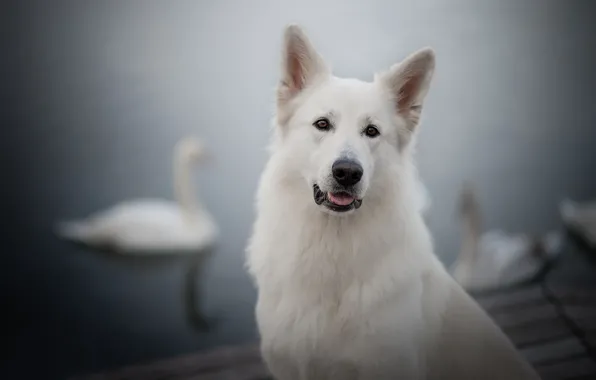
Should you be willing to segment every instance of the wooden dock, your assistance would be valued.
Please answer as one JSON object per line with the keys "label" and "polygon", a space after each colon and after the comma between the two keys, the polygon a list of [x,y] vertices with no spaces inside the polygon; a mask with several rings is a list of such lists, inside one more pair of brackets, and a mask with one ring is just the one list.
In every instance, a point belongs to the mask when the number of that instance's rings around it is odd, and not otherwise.
{"label": "wooden dock", "polygon": [[[579,380],[596,379],[596,287],[575,287],[539,284],[475,297],[479,303],[496,321],[528,360],[533,364],[544,380],[567,379]],[[266,380],[270,378],[260,358],[257,343],[242,346],[224,347],[209,351],[137,366],[133,366],[107,373],[78,378],[78,380],[256,380]]]}

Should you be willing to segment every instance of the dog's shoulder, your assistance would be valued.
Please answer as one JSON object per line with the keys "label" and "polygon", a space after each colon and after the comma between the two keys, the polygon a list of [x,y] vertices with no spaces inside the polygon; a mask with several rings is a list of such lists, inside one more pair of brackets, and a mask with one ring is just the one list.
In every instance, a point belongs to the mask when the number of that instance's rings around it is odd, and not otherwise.
{"label": "dog's shoulder", "polygon": [[[428,378],[445,380],[465,378],[502,379],[539,379],[530,365],[524,360],[511,342],[480,306],[458,285],[450,277],[436,276],[428,279],[434,289],[436,297],[435,301],[442,297],[438,303],[442,309],[429,307],[433,299],[427,300],[427,310],[433,310],[436,319],[429,326],[433,326],[434,343],[429,352],[429,368],[432,372]],[[436,289],[442,289],[440,295]]]}

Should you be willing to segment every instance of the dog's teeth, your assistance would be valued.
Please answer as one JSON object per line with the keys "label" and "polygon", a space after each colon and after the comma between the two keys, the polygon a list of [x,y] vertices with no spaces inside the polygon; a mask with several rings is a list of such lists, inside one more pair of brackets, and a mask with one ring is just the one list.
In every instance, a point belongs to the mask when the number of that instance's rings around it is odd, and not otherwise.
{"label": "dog's teeth", "polygon": [[354,200],[354,205],[355,209],[359,209],[361,207],[362,201],[361,199],[358,199]]}

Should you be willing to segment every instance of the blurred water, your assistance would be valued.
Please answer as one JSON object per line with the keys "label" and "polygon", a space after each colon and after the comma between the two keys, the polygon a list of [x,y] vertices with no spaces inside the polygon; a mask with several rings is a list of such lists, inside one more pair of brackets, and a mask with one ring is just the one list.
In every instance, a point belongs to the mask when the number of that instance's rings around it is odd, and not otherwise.
{"label": "blurred water", "polygon": [[[26,374],[43,373],[45,379],[117,366],[255,338],[253,308],[255,293],[243,267],[244,248],[253,218],[253,196],[265,159],[278,70],[280,37],[283,26],[289,22],[302,23],[322,54],[332,63],[338,75],[371,79],[373,72],[385,68],[422,46],[434,46],[438,59],[437,73],[425,110],[418,151],[419,168],[434,200],[430,223],[440,257],[449,264],[458,250],[459,229],[454,219],[454,203],[462,180],[469,179],[477,183],[488,226],[539,232],[558,225],[556,202],[566,195],[581,199],[596,195],[594,173],[596,131],[595,74],[596,57],[592,3],[544,1],[522,2],[433,1],[429,2],[259,1],[42,1],[13,2],[7,28],[7,54],[2,60],[2,72],[8,74],[2,100],[9,182],[2,191],[8,201],[9,233],[1,273],[3,310],[8,310],[10,323],[5,324],[7,370],[19,369]],[[83,216],[121,200],[145,196],[171,197],[171,149],[178,138],[194,132],[203,137],[217,159],[197,172],[200,195],[222,227],[222,240],[194,277],[190,258],[125,262],[56,240],[50,227],[56,219]],[[212,325],[206,332],[196,328],[187,315],[188,282],[195,278],[198,290],[190,294]]]}

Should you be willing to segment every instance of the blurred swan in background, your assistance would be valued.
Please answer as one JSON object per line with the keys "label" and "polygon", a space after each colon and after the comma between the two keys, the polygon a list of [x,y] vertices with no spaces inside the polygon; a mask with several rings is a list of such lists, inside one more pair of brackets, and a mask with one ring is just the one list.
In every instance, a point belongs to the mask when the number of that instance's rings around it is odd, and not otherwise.
{"label": "blurred swan in background", "polygon": [[567,227],[581,235],[592,248],[596,248],[596,201],[581,203],[566,199],[560,203],[560,211],[563,222]]}
{"label": "blurred swan in background", "polygon": [[467,184],[462,191],[459,205],[463,227],[463,233],[461,250],[452,268],[451,272],[456,281],[468,291],[480,291],[515,285],[532,280],[539,276],[562,251],[563,237],[559,231],[552,231],[538,238],[523,234],[511,234],[501,230],[493,230],[482,233],[482,219],[478,202],[471,186]]}
{"label": "blurred swan in background", "polygon": [[196,252],[210,246],[215,240],[218,234],[218,227],[210,214],[195,196],[190,173],[191,166],[206,157],[206,151],[202,142],[196,138],[187,137],[178,142],[175,148],[173,164],[175,201],[160,199],[141,199],[126,201],[92,215],[82,220],[57,223],[57,233],[63,238],[97,247],[107,248],[120,253],[143,255],[171,252],[190,251]]}

